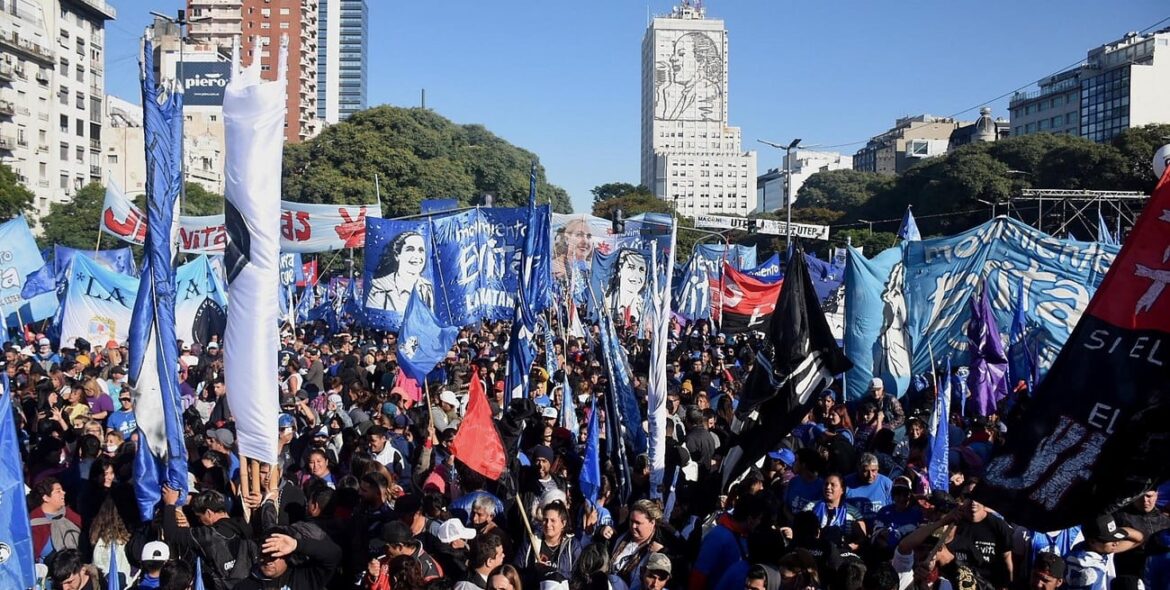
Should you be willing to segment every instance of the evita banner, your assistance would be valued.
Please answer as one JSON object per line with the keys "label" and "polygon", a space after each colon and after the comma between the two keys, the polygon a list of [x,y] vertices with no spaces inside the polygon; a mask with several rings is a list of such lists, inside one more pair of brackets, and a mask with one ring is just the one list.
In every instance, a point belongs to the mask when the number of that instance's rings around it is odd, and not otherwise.
{"label": "evita banner", "polygon": [[[421,301],[429,306],[441,322],[447,325],[469,325],[478,321],[510,319],[514,312],[524,240],[529,230],[549,233],[549,206],[537,206],[536,221],[530,227],[526,208],[481,208],[423,220],[394,220],[366,219],[364,318],[366,326],[389,330],[398,330],[411,292],[417,289]],[[538,311],[547,306],[547,302],[537,302]],[[533,268],[548,267],[535,260]]]}

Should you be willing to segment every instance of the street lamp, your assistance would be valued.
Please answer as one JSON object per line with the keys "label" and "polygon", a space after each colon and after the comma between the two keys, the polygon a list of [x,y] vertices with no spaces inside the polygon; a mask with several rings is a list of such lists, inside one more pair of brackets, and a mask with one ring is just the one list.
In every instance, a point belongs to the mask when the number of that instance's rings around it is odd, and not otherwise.
{"label": "street lamp", "polygon": [[[179,56],[176,73],[179,85],[185,90],[185,81],[183,77],[184,49],[188,41],[189,25],[194,22],[210,20],[210,16],[202,16],[188,19],[185,9],[179,9],[175,17],[170,17],[155,11],[150,12],[153,16],[179,26]],[[187,181],[186,169],[185,165],[186,159],[185,149],[181,151],[180,164],[180,174],[179,213],[182,214],[186,199],[185,185]]]}
{"label": "street lamp", "polygon": [[858,222],[868,224],[868,232],[871,236],[873,232],[872,228],[874,221],[862,219],[858,219]]}
{"label": "street lamp", "polygon": [[792,163],[791,158],[791,151],[797,148],[802,140],[798,138],[791,141],[787,146],[759,139],[756,141],[777,149],[781,149],[785,151],[785,189],[786,227],[786,246],[791,246],[791,207],[792,203],[791,186]]}

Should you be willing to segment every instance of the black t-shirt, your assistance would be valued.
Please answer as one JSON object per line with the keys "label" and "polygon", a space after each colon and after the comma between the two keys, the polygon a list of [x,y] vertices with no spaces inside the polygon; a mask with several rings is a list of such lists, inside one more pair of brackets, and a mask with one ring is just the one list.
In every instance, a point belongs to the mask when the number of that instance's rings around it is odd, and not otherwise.
{"label": "black t-shirt", "polygon": [[986,518],[977,523],[964,522],[959,525],[954,538],[947,546],[955,556],[960,565],[966,565],[982,577],[990,581],[997,587],[1004,587],[1008,585],[1008,572],[1003,555],[1011,550],[1012,529],[1002,518],[989,513]]}

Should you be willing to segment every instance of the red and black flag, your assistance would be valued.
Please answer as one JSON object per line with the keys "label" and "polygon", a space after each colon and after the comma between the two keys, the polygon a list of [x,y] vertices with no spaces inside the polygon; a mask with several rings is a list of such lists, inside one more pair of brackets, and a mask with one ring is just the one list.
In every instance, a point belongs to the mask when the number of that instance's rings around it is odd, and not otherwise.
{"label": "red and black flag", "polygon": [[811,408],[816,395],[831,385],[835,376],[848,370],[853,366],[836,343],[813,286],[803,251],[797,247],[789,259],[783,284],[779,289],[767,327],[764,345],[757,353],[755,364],[745,383],[737,410],[737,417],[744,422],[735,445],[724,459],[722,473],[724,486],[735,480],[768,452],[774,450],[782,439],[798,425]]}
{"label": "red and black flag", "polygon": [[1002,513],[1005,518],[1036,531],[1052,531],[1091,521],[1098,515],[1114,512],[1170,476],[1170,335],[1170,201],[1170,174],[1164,174],[1144,211],[1044,380],[1038,385],[1029,408],[1017,422],[1008,424],[1008,444],[988,462],[986,474],[974,493],[978,499]]}
{"label": "red and black flag", "polygon": [[737,270],[725,261],[723,267],[723,277],[718,290],[713,297],[713,304],[719,308],[721,320],[720,328],[723,333],[736,334],[754,330],[764,331],[775,309],[782,281],[770,282],[764,281]]}

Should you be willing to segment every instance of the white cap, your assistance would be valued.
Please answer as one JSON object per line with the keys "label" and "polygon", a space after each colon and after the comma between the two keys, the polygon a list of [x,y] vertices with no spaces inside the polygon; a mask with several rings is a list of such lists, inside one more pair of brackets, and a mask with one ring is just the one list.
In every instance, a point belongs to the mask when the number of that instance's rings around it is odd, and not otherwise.
{"label": "white cap", "polygon": [[169,547],[166,543],[159,541],[153,541],[148,543],[144,546],[141,561],[168,561],[170,558],[170,551]]}
{"label": "white cap", "polygon": [[542,411],[542,417],[556,419],[558,416],[558,412],[556,408],[549,406],[551,407],[545,407]]}
{"label": "white cap", "polygon": [[334,393],[329,395],[327,399],[328,402],[333,403],[337,405],[343,405],[343,398],[338,394]]}
{"label": "white cap", "polygon": [[449,390],[443,390],[440,395],[440,402],[448,404],[455,407],[460,406],[459,401],[455,393]]}
{"label": "white cap", "polygon": [[475,538],[476,534],[476,530],[465,527],[459,519],[453,518],[443,522],[439,527],[437,532],[437,536],[440,541],[445,544],[449,544],[459,539],[468,540]]}
{"label": "white cap", "polygon": [[875,390],[880,388],[884,388],[884,383],[882,379],[876,377],[871,380],[870,388]]}

